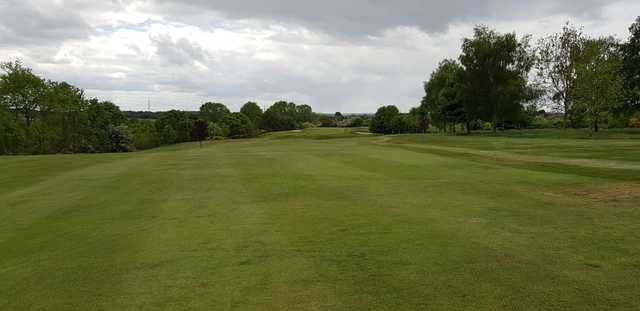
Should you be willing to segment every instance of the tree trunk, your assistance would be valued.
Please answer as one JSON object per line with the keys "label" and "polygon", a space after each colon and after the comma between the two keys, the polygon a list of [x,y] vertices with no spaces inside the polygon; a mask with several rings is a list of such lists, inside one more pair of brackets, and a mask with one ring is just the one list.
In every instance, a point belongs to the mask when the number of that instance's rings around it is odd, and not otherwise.
{"label": "tree trunk", "polygon": [[29,129],[31,127],[32,121],[33,119],[31,114],[30,111],[25,109],[24,111],[24,115],[26,123],[26,125]]}
{"label": "tree trunk", "polygon": [[597,116],[594,120],[593,127],[595,133],[596,131],[596,134],[599,130],[598,123],[598,119]]}
{"label": "tree trunk", "polygon": [[466,123],[466,127],[467,135],[470,135],[471,133],[470,127],[470,123],[468,120]]}
{"label": "tree trunk", "polygon": [[563,121],[563,129],[565,130],[567,129],[568,117],[568,106],[565,102],[564,108]]}
{"label": "tree trunk", "polygon": [[494,112],[492,123],[492,127],[494,136],[497,136],[497,116]]}

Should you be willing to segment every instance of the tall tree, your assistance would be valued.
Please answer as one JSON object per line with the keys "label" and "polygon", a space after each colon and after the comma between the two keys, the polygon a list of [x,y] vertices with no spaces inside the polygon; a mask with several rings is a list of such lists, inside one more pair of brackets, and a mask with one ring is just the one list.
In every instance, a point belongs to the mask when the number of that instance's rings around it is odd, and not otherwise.
{"label": "tall tree", "polygon": [[300,125],[302,125],[302,123],[315,121],[314,120],[316,119],[316,115],[314,114],[311,106],[303,104],[304,105],[297,105],[296,108],[296,118],[295,116],[296,122]]}
{"label": "tall tree", "polygon": [[39,147],[42,148],[46,143],[48,147],[39,151],[43,153],[48,152],[87,152],[92,151],[88,141],[89,125],[87,111],[88,104],[84,97],[84,91],[76,87],[65,82],[50,82],[47,83],[47,91],[39,109],[39,120],[34,134],[38,137]]}
{"label": "tall tree", "polygon": [[528,75],[534,64],[535,57],[529,45],[530,37],[526,36],[518,40],[515,33],[500,34],[484,26],[477,26],[474,30],[474,38],[464,39],[460,58],[460,62],[464,68],[464,78],[468,94],[466,98],[477,110],[469,112],[477,115],[480,119],[491,122],[495,134],[499,122],[503,123],[508,119],[517,119],[519,113],[522,109],[521,103],[527,95],[528,83]]}
{"label": "tall tree", "polygon": [[263,110],[259,107],[257,103],[253,102],[248,102],[242,106],[240,110],[240,112],[249,118],[257,129],[258,127],[259,129],[263,114]]}
{"label": "tall tree", "polygon": [[225,118],[222,122],[228,127],[229,131],[229,138],[244,138],[256,136],[257,132],[253,124],[249,118],[245,115],[241,113],[231,113],[225,117]]}
{"label": "tall tree", "polygon": [[425,90],[424,105],[430,113],[433,122],[446,132],[448,126],[454,125],[457,123],[461,123],[468,119],[463,102],[463,92],[464,90],[462,81],[463,69],[455,60],[444,60],[439,65],[437,69],[433,72],[429,81],[425,82]]}
{"label": "tall tree", "polygon": [[218,103],[207,102],[200,107],[200,116],[201,118],[210,122],[217,123],[221,122],[225,116],[231,113],[228,108],[224,104]]}
{"label": "tall tree", "polygon": [[622,59],[619,54],[618,50],[617,43],[613,38],[603,38],[599,39],[590,39],[586,41],[578,57],[576,68],[576,84],[572,95],[577,105],[584,109],[589,120],[593,131],[598,133],[599,127],[599,122],[606,117],[608,112],[621,101],[623,89],[623,80],[620,74],[622,67]]}
{"label": "tall tree", "polygon": [[127,125],[120,125],[114,127],[110,132],[111,150],[108,151],[117,152],[130,152],[135,151],[134,137]]}
{"label": "tall tree", "polygon": [[266,110],[263,116],[263,129],[271,131],[282,131],[298,129],[300,125],[297,120],[298,111],[295,104],[284,101],[280,101],[275,103]]}
{"label": "tall tree", "polygon": [[0,104],[0,155],[5,154],[11,154],[19,152],[23,149],[24,137],[23,129],[19,125],[15,118],[7,108]]}
{"label": "tall tree", "polygon": [[370,127],[369,128],[372,133],[387,134],[392,134],[394,131],[394,125],[398,125],[401,121],[394,119],[401,114],[396,106],[391,105],[389,106],[384,106],[379,108],[370,123]]}
{"label": "tall tree", "polygon": [[100,101],[96,99],[92,99],[88,101],[88,116],[90,136],[89,139],[91,147],[94,151],[102,152],[119,151],[114,149],[121,149],[122,144],[112,141],[113,137],[120,139],[122,135],[114,135],[115,128],[125,123],[126,121],[126,117],[116,105],[107,101]]}
{"label": "tall tree", "polygon": [[158,118],[155,124],[160,137],[161,144],[171,144],[181,142],[186,142],[191,140],[192,121],[189,114],[182,111],[172,110],[170,111],[161,113]]}
{"label": "tall tree", "polygon": [[405,133],[410,132],[410,130],[409,117],[405,115],[399,114],[397,115],[391,119],[390,125],[390,129],[389,129],[392,134],[401,134]]}
{"label": "tall tree", "polygon": [[37,114],[38,106],[42,101],[46,92],[46,85],[44,80],[38,76],[32,73],[31,69],[26,67],[19,61],[0,63],[0,69],[5,72],[0,76],[0,101],[6,107],[13,112],[17,120],[21,115],[24,119],[27,127],[30,127]]}
{"label": "tall tree", "polygon": [[425,133],[428,127],[428,112],[424,111],[422,105],[416,107],[412,107],[406,117],[408,132],[415,133]]}
{"label": "tall tree", "polygon": [[623,108],[627,114],[640,111],[640,15],[629,29],[630,33],[630,37],[626,43],[622,45],[623,59],[623,66],[622,70],[624,78],[624,86],[625,100]]}
{"label": "tall tree", "polygon": [[572,111],[573,98],[571,97],[576,81],[576,59],[584,44],[586,39],[581,30],[567,23],[563,28],[562,32],[553,34],[539,40],[537,52],[538,60],[536,63],[538,81],[546,90],[552,101],[558,105],[564,113],[564,120],[563,127],[566,128],[568,123],[568,119]]}
{"label": "tall tree", "polygon": [[421,105],[417,107],[412,108],[410,112],[414,119],[415,123],[416,132],[421,133],[426,133],[429,128],[429,110],[426,104],[421,103]]}
{"label": "tall tree", "polygon": [[160,138],[157,131],[153,121],[143,120],[135,122],[131,122],[132,133],[134,138],[134,145],[136,149],[141,150],[150,149],[156,147],[160,144]]}

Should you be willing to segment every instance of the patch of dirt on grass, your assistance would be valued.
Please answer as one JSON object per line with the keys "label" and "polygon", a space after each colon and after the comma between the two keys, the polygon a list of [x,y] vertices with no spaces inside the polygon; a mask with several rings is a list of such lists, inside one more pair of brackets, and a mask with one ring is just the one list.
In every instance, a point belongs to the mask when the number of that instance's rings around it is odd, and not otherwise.
{"label": "patch of dirt on grass", "polygon": [[633,201],[638,201],[638,205],[640,208],[640,185],[636,184],[625,184],[614,183],[595,186],[587,186],[573,191],[574,195],[589,201],[598,202],[619,202],[621,203]]}

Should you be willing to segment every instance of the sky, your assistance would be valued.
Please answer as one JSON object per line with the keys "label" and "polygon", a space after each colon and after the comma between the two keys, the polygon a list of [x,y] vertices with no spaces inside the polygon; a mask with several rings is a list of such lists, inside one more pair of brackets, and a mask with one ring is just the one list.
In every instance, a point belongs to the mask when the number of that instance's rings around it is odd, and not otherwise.
{"label": "sky", "polygon": [[627,39],[629,27],[640,13],[640,1],[552,0],[525,1],[423,0],[333,0],[315,1],[293,0],[194,0],[190,1],[160,0],[106,0],[96,1],[74,0],[0,0],[0,61],[21,60],[38,74],[48,79],[68,82],[85,90],[87,96],[112,101],[124,110],[145,110],[162,111],[172,109],[197,110],[203,102],[222,102],[236,112],[246,101],[254,101],[263,106],[282,100],[311,105],[317,112],[367,113],[383,105],[395,105],[404,111],[419,104],[424,93],[422,85],[442,59],[458,57],[463,38],[471,36],[474,25],[484,24],[503,32],[515,32],[519,35],[530,34],[536,38],[559,31],[567,21],[584,28],[584,32],[592,36],[612,35],[620,39]]}

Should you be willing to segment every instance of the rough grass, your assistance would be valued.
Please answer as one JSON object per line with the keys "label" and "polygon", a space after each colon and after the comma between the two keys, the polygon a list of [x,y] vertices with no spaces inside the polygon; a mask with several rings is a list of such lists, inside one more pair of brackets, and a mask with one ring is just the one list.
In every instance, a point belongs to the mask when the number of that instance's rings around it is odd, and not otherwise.
{"label": "rough grass", "polygon": [[282,310],[413,310],[418,309],[541,310],[637,310],[640,306],[640,209],[637,196],[640,179],[637,168],[640,140],[602,138],[590,140],[544,136],[540,138],[490,137],[446,137],[431,135],[374,136],[358,134],[360,130],[316,129],[293,133],[277,133],[253,140],[208,143],[200,150],[197,144],[185,144],[131,154],[0,157],[0,310]]}

